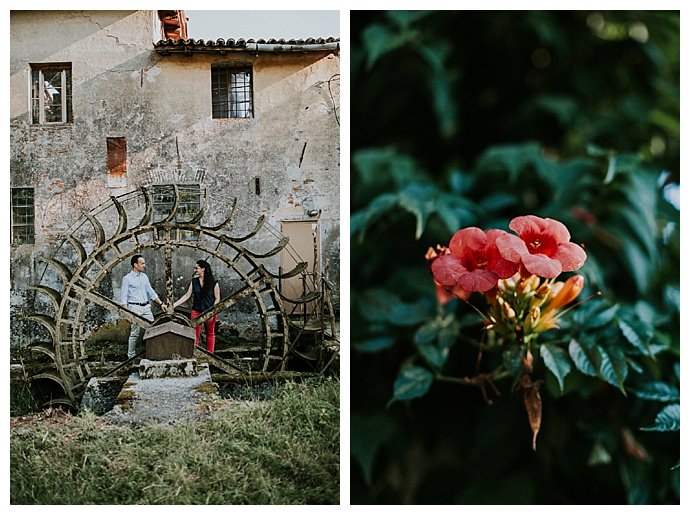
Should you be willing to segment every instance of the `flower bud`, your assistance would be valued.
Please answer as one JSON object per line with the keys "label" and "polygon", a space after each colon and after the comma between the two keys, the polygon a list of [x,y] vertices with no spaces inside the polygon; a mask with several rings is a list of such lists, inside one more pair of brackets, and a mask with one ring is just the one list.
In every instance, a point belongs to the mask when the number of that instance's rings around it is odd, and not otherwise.
{"label": "flower bud", "polygon": [[559,292],[552,299],[549,304],[549,309],[558,309],[572,302],[581,292],[584,286],[584,277],[578,274],[570,277],[563,285]]}
{"label": "flower bud", "polygon": [[552,283],[550,287],[550,291],[548,296],[547,297],[547,301],[551,301],[556,297],[563,287],[565,282],[561,281],[557,281],[553,283]]}
{"label": "flower bud", "polygon": [[550,286],[548,284],[544,283],[536,290],[535,294],[535,298],[541,301],[542,301],[547,297],[551,290]]}
{"label": "flower bud", "polygon": [[541,311],[539,307],[534,307],[530,310],[529,317],[530,321],[532,325],[535,325],[538,320],[539,320],[541,313]]}
{"label": "flower bud", "polygon": [[528,278],[520,281],[520,292],[528,292],[536,290],[539,286],[540,279],[537,275],[532,275]]}
{"label": "flower bud", "polygon": [[438,255],[435,250],[431,247],[429,247],[425,255],[425,259],[430,262],[433,262],[438,256]]}
{"label": "flower bud", "polygon": [[530,374],[533,370],[533,356],[530,350],[528,348],[526,355],[523,357],[522,355],[520,358],[523,364],[524,369]]}
{"label": "flower bud", "polygon": [[516,286],[516,282],[514,278],[512,277],[511,277],[506,279],[502,279],[498,281],[498,286],[500,290],[505,291],[510,291],[514,290]]}
{"label": "flower bud", "polygon": [[501,309],[503,317],[508,320],[514,320],[516,316],[515,312],[512,308],[509,303],[505,302],[504,301],[501,305]]}
{"label": "flower bud", "polygon": [[425,259],[431,263],[439,257],[450,253],[449,247],[442,246],[437,243],[435,251],[432,247],[429,247],[425,254]]}

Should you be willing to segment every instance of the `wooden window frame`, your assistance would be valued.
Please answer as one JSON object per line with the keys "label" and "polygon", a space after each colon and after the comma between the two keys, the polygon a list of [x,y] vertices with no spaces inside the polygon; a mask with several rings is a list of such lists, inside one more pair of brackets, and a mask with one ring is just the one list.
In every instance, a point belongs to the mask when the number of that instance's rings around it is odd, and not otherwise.
{"label": "wooden window frame", "polygon": [[[72,63],[40,63],[30,65],[30,116],[32,125],[54,125],[72,123]],[[48,97],[52,98],[55,94],[59,95],[59,120],[46,118],[46,113],[51,111],[48,103]],[[45,80],[48,72],[54,76],[57,71],[61,80],[59,86]],[[48,82],[50,88],[46,88],[46,82]]]}

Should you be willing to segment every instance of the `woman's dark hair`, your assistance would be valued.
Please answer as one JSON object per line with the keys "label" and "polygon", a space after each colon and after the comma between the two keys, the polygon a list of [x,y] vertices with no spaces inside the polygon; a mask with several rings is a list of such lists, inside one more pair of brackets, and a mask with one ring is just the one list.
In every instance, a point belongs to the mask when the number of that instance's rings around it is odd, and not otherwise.
{"label": "woman's dark hair", "polygon": [[203,296],[207,295],[213,288],[215,285],[215,280],[210,264],[204,260],[198,260],[196,263],[198,266],[204,269],[204,280],[201,292]]}

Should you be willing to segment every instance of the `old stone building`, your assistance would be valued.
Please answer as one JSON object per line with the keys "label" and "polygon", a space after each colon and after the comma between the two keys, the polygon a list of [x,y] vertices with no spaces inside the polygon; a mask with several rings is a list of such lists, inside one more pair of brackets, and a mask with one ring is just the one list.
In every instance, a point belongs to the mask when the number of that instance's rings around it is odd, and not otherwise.
{"label": "old stone building", "polygon": [[[11,336],[14,345],[33,345],[52,336],[54,342],[72,340],[71,359],[78,359],[76,328],[65,327],[73,317],[84,323],[78,334],[82,341],[105,324],[115,322],[123,316],[103,299],[118,299],[121,278],[129,269],[129,257],[138,251],[146,255],[152,286],[163,297],[180,298],[190,282],[194,259],[206,259],[213,264],[225,296],[234,294],[219,318],[249,339],[273,310],[256,292],[254,300],[241,293],[259,268],[275,276],[275,289],[286,298],[301,296],[318,287],[327,269],[337,306],[339,245],[339,40],[331,38],[296,40],[189,40],[183,11],[11,11],[10,106],[11,248]],[[303,274],[280,278],[280,274],[304,261]],[[53,320],[42,324],[25,317],[44,312]],[[228,236],[213,241],[214,234],[227,230]],[[240,257],[250,263],[243,270]]]}

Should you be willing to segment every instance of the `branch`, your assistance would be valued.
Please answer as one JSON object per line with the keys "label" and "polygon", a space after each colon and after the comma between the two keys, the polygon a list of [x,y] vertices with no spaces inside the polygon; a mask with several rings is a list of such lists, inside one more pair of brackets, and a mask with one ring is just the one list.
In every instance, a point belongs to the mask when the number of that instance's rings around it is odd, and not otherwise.
{"label": "branch", "polygon": [[500,395],[500,392],[493,382],[502,379],[510,375],[508,371],[503,369],[503,367],[500,367],[492,372],[477,374],[476,376],[468,377],[456,377],[446,376],[439,374],[435,375],[435,380],[442,382],[446,382],[458,384],[478,387],[481,391],[485,401],[489,404],[493,402],[488,397],[486,390],[486,386],[489,385],[493,390],[496,395]]}

